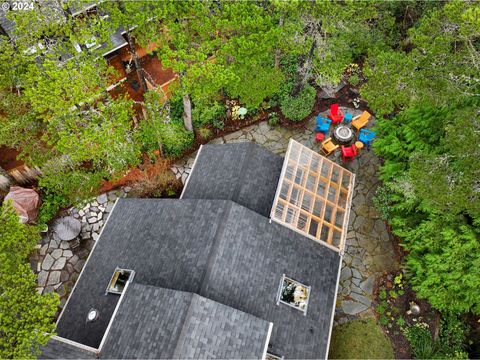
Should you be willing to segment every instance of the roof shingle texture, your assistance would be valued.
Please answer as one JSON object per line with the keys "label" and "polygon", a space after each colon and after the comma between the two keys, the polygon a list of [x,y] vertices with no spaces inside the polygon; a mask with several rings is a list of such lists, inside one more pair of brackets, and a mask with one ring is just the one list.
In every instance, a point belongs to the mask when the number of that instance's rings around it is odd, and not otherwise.
{"label": "roof shingle texture", "polygon": [[207,145],[202,146],[182,197],[184,199],[216,199],[231,200],[252,210],[264,216],[269,217],[283,163],[283,157],[270,152],[255,143],[246,142],[233,144]]}
{"label": "roof shingle texture", "polygon": [[[94,347],[99,345],[118,299],[119,295],[105,294],[105,290],[116,267],[132,269],[136,272],[134,282],[142,284],[195,293],[209,299],[249,314],[274,324],[270,345],[273,352],[289,358],[325,358],[340,257],[338,253],[289,229],[275,223],[269,223],[268,219],[231,201],[212,200],[122,199],[117,204],[85,268],[57,326],[57,333],[61,336]],[[284,305],[276,305],[276,298],[282,273],[312,287],[307,314]],[[100,319],[92,323],[85,323],[86,312],[93,307],[100,311]],[[133,329],[125,328],[125,336],[130,339],[136,336]]]}
{"label": "roof shingle texture", "polygon": [[222,359],[250,359],[261,358],[267,338],[269,323],[251,315],[191,293],[131,283],[128,288],[109,333],[108,338],[102,350],[102,358],[126,358],[209,359],[213,358]]}
{"label": "roof shingle texture", "polygon": [[96,359],[96,354],[79,348],[56,339],[51,339],[45,346],[41,347],[42,353],[40,359]]}

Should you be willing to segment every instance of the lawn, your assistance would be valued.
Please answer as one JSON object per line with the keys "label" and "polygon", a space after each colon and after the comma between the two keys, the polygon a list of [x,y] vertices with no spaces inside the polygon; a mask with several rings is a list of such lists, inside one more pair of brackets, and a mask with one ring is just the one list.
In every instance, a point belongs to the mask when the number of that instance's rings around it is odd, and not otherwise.
{"label": "lawn", "polygon": [[393,349],[389,339],[382,331],[375,319],[366,319],[364,320],[356,320],[337,326],[333,330],[332,337],[330,346],[329,359],[394,359]]}

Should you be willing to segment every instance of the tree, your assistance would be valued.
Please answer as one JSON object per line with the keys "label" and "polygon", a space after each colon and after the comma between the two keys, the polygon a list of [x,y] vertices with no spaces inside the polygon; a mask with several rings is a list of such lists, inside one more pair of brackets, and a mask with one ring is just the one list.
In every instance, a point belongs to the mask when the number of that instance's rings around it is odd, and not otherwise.
{"label": "tree", "polygon": [[55,326],[54,317],[59,302],[57,294],[40,295],[36,289],[36,277],[31,270],[28,261],[28,257],[39,238],[37,230],[33,227],[21,223],[10,202],[5,202],[0,209],[0,341],[0,358],[33,358],[37,356],[41,345],[45,345],[53,334]]}

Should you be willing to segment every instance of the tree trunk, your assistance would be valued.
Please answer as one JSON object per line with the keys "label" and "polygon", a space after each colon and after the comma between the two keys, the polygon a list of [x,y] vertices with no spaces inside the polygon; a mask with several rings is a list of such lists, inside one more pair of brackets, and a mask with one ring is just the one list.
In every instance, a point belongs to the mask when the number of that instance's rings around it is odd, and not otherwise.
{"label": "tree trunk", "polygon": [[5,171],[1,166],[0,168],[0,189],[6,191],[8,191],[10,186],[15,184],[13,183],[15,183],[13,178],[9,175],[7,171]]}
{"label": "tree trunk", "polygon": [[136,50],[134,42],[129,32],[127,32],[126,35],[129,46],[130,51],[132,54],[132,58],[134,62],[138,78],[141,85],[143,91],[145,92],[148,90],[147,86],[143,72],[143,68],[141,66]]}
{"label": "tree trunk", "polygon": [[183,117],[185,128],[189,131],[193,131],[192,119],[191,108],[191,102],[190,98],[188,94],[187,94],[183,96],[183,100],[184,112]]}
{"label": "tree trunk", "polygon": [[299,68],[291,95],[294,97],[298,96],[303,89],[307,82],[310,74],[313,62],[313,58],[317,44],[317,43],[314,37],[310,50],[303,64]]}

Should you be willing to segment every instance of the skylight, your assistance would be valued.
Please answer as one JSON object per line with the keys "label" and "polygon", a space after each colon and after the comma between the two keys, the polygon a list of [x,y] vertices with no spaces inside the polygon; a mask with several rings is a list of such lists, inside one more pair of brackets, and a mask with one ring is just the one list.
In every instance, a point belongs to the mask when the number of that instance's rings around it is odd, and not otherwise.
{"label": "skylight", "polygon": [[114,272],[110,281],[107,291],[108,293],[121,294],[126,286],[127,282],[132,281],[135,274],[133,270],[123,269],[117,267]]}
{"label": "skylight", "polygon": [[349,215],[354,184],[354,174],[330,160],[297,142],[290,140],[271,213],[271,219],[298,232],[315,240],[320,241],[337,250],[342,250],[346,236]]}
{"label": "skylight", "polygon": [[299,282],[285,276],[285,273],[281,279],[277,297],[277,305],[281,303],[297,309],[301,311],[306,314],[307,310],[309,297],[311,288]]}

